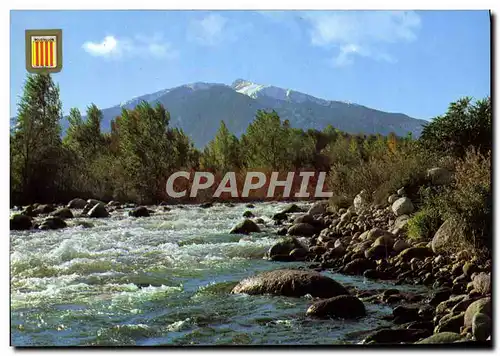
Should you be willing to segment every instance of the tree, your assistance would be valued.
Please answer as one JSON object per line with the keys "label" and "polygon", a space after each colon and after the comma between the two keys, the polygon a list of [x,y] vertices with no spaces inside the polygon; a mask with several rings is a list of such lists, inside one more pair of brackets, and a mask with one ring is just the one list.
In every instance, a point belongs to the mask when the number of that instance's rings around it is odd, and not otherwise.
{"label": "tree", "polygon": [[11,169],[14,183],[18,183],[18,187],[13,187],[17,192],[22,202],[55,200],[60,165],[58,159],[61,152],[61,140],[60,136],[61,130],[59,122],[62,116],[62,106],[59,96],[59,89],[49,74],[29,74],[26,79],[22,97],[18,106],[17,124],[11,136]]}
{"label": "tree", "polygon": [[269,112],[258,110],[254,121],[248,126],[246,132],[242,138],[243,147],[246,157],[248,167],[255,168],[266,168],[274,170],[286,170],[291,164],[290,156],[288,158],[289,146],[289,136],[288,134],[289,126],[286,122],[282,123],[278,115],[275,111]]}
{"label": "tree", "polygon": [[209,168],[224,173],[241,168],[242,164],[239,142],[236,136],[229,131],[224,121],[222,120],[215,138],[207,144],[202,157],[202,164],[205,168]]}
{"label": "tree", "polygon": [[470,146],[477,148],[481,153],[485,154],[491,150],[492,144],[492,135],[491,102],[490,97],[480,100],[473,103],[471,97],[465,97],[455,102],[451,103],[446,114],[435,118],[428,124],[424,127],[419,141],[424,148],[437,152],[447,154],[451,154],[457,157],[464,157],[465,153]]}

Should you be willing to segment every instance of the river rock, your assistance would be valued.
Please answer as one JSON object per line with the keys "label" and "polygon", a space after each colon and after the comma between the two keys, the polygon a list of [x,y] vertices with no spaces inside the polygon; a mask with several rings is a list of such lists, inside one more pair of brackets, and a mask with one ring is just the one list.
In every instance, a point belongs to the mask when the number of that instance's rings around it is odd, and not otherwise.
{"label": "river rock", "polygon": [[435,333],[446,332],[451,332],[460,333],[460,328],[463,326],[464,322],[464,317],[465,313],[463,312],[457,315],[449,314],[448,313],[449,317],[445,318],[444,316],[440,321],[438,325],[435,329]]}
{"label": "river rock", "polygon": [[42,214],[48,214],[54,211],[55,211],[55,207],[51,204],[40,204],[42,205],[38,205],[33,211],[33,213],[37,215]]}
{"label": "river rock", "polygon": [[472,281],[474,289],[480,293],[484,295],[491,293],[491,274],[483,272],[479,273],[473,277]]}
{"label": "river rock", "polygon": [[414,211],[414,207],[410,199],[406,197],[402,197],[395,201],[392,205],[392,209],[393,213],[397,216],[399,216],[412,213]]}
{"label": "river rock", "polygon": [[32,228],[32,218],[26,215],[20,214],[16,214],[11,217],[10,222],[10,230],[28,230]]}
{"label": "river rock", "polygon": [[249,219],[244,219],[243,221],[234,226],[230,232],[230,234],[249,234],[253,232],[259,232],[261,231],[258,225],[253,221]]}
{"label": "river rock", "polygon": [[294,236],[306,236],[306,237],[314,235],[316,233],[316,229],[313,225],[306,223],[299,223],[291,226],[288,230],[288,234]]}
{"label": "river rock", "polygon": [[456,235],[460,233],[458,225],[451,219],[447,219],[439,228],[435,234],[432,240],[431,245],[433,252],[437,254],[440,253],[447,253],[452,252],[457,250],[453,240]]}
{"label": "river rock", "polygon": [[288,218],[287,214],[283,212],[278,212],[272,216],[272,219],[279,223],[283,221],[286,221]]}
{"label": "river rock", "polygon": [[87,203],[86,201],[80,198],[74,198],[76,199],[72,199],[67,205],[67,208],[72,209],[83,209]]}
{"label": "river rock", "polygon": [[290,205],[283,209],[281,212],[286,214],[293,213],[303,212],[303,211],[298,205],[294,204],[290,204]]}
{"label": "river rock", "polygon": [[401,324],[409,322],[421,320],[418,314],[419,309],[415,307],[409,307],[400,305],[396,307],[393,311],[394,322],[397,324]]}
{"label": "river rock", "polygon": [[377,245],[367,249],[364,253],[366,258],[370,260],[378,260],[386,258],[390,256],[391,247],[387,247],[382,245]]}
{"label": "river rock", "polygon": [[430,248],[426,247],[411,247],[404,250],[399,253],[398,257],[404,261],[409,261],[413,258],[418,258],[422,260],[423,260],[427,257],[433,256],[433,252]]}
{"label": "river rock", "polygon": [[142,206],[135,208],[134,209],[129,211],[129,216],[136,217],[149,217],[150,215],[149,211],[146,207]]}
{"label": "river rock", "polygon": [[47,230],[51,229],[52,230],[59,229],[67,227],[67,225],[64,220],[58,217],[48,217],[42,222],[38,228],[41,230]]}
{"label": "river rock", "polygon": [[470,304],[465,313],[464,320],[464,327],[472,327],[472,321],[475,314],[480,313],[485,314],[491,317],[491,300],[490,296],[485,298],[482,298]]}
{"label": "river rock", "polygon": [[51,216],[58,217],[64,219],[70,219],[74,217],[73,214],[69,208],[61,208],[56,210],[50,214]]}
{"label": "river rock", "polygon": [[94,199],[89,199],[88,198],[87,203],[93,205],[91,206],[95,206],[97,204],[102,203],[104,206],[104,203],[102,201]]}
{"label": "river rock", "polygon": [[479,268],[478,267],[475,263],[471,262],[466,262],[463,266],[462,270],[463,270],[464,275],[465,275],[468,277],[472,277],[472,274],[476,272],[479,272]]}
{"label": "river rock", "polygon": [[101,201],[100,203],[95,204],[87,213],[88,217],[95,218],[102,218],[109,217],[109,214],[104,205]]}
{"label": "river rock", "polygon": [[356,297],[349,295],[342,295],[320,301],[315,303],[308,308],[306,315],[318,317],[335,317],[349,319],[365,316],[366,312],[363,302]]}
{"label": "river rock", "polygon": [[263,294],[268,294],[295,297],[303,296],[308,294],[313,297],[328,298],[340,295],[349,295],[347,289],[337,282],[317,272],[297,270],[282,269],[280,270],[268,271],[245,279],[233,288],[232,293],[243,293],[252,295]]}
{"label": "river rock", "polygon": [[305,223],[308,224],[313,225],[313,226],[319,222],[311,215],[309,214],[304,214],[295,218],[293,222],[295,224]]}
{"label": "river rock", "polygon": [[404,240],[400,239],[399,239],[395,241],[392,248],[396,253],[399,253],[404,250],[410,247],[410,244]]}
{"label": "river rock", "polygon": [[328,201],[318,201],[320,202],[315,202],[308,211],[307,214],[314,216],[317,215],[325,214],[327,210],[329,203],[328,205]]}
{"label": "river rock", "polygon": [[244,218],[252,218],[256,216],[250,211],[248,210],[244,212],[243,215]]}
{"label": "river rock", "polygon": [[452,176],[451,172],[446,169],[437,167],[436,168],[432,168],[428,170],[427,171],[427,177],[431,182],[434,185],[445,185],[450,184],[452,180]]}
{"label": "river rock", "polygon": [[477,313],[473,315],[472,324],[472,331],[474,338],[478,341],[486,341],[491,334],[491,319],[488,315],[481,313]]}
{"label": "river rock", "polygon": [[459,334],[454,332],[441,332],[428,337],[416,343],[419,344],[444,344],[453,343],[462,339],[464,337]]}
{"label": "river rock", "polygon": [[297,248],[301,248],[303,247],[296,238],[292,238],[290,237],[288,238],[284,238],[282,239],[272,246],[270,248],[268,251],[268,255],[271,259],[276,256],[281,255],[289,255],[293,249]]}
{"label": "river rock", "polygon": [[443,288],[433,292],[432,296],[429,301],[429,304],[436,307],[442,302],[448,300],[452,293],[451,289],[449,288]]}
{"label": "river rock", "polygon": [[206,202],[199,205],[199,207],[203,209],[205,209],[213,207],[213,203],[211,202]]}
{"label": "river rock", "polygon": [[299,248],[294,248],[289,254],[289,255],[293,261],[304,261],[308,254],[308,250],[302,247],[297,247]]}
{"label": "river rock", "polygon": [[343,267],[343,273],[348,274],[355,275],[359,275],[363,274],[366,270],[371,269],[375,269],[377,264],[373,261],[369,260],[365,258],[356,258]]}
{"label": "river rock", "polygon": [[428,330],[422,329],[409,329],[403,328],[391,329],[387,328],[378,330],[368,335],[362,342],[362,344],[396,344],[414,342],[426,337],[427,337],[432,333]]}

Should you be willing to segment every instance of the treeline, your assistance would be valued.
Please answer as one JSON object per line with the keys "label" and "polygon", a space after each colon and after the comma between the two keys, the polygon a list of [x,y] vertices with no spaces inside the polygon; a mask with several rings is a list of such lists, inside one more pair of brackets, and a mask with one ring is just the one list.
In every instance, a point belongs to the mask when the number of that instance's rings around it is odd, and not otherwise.
{"label": "treeline", "polygon": [[[411,221],[409,235],[415,237],[430,236],[445,219],[452,218],[461,222],[468,235],[481,242],[491,240],[491,168],[490,157],[492,146],[491,104],[490,97],[475,102],[466,97],[451,104],[446,114],[436,118],[425,126],[420,138],[373,135],[351,135],[329,126],[321,131],[292,128],[287,120],[282,121],[276,112],[259,111],[240,139],[231,133],[222,120],[215,138],[201,151],[196,149],[188,136],[181,130],[170,126],[170,114],[164,107],[143,102],[133,110],[124,110],[112,121],[110,133],[101,132],[102,113],[94,104],[88,106],[85,121],[78,109],[71,109],[67,133],[62,139],[60,122],[62,114],[59,90],[49,75],[28,75],[18,108],[17,123],[10,134],[11,146],[11,205],[23,205],[35,202],[65,202],[75,197],[149,204],[167,200],[165,185],[169,175],[177,171],[209,170],[219,177],[230,171],[236,171],[239,180],[243,180],[246,171],[277,172],[327,171],[327,189],[335,194],[331,200],[333,207],[347,207],[362,189],[373,203],[387,204],[387,196],[403,187],[420,210]],[[426,172],[431,167],[443,167],[455,173],[454,183],[442,188],[427,185]],[[205,196],[198,194],[197,201],[211,198],[208,191]]]}
{"label": "treeline", "polygon": [[68,117],[69,125],[65,136],[61,139],[62,106],[59,97],[59,89],[48,75],[28,75],[17,114],[17,125],[11,131],[11,204],[28,204],[34,202],[59,202],[68,200],[76,196],[104,200],[132,201],[143,204],[157,203],[168,199],[165,189],[166,180],[170,174],[180,170],[203,170],[222,175],[229,171],[236,171],[241,179],[247,170],[266,172],[313,171],[329,171],[340,155],[344,159],[365,159],[370,151],[395,149],[400,143],[408,141],[389,134],[388,138],[378,135],[349,135],[329,126],[322,131],[291,128],[289,121],[281,121],[276,112],[257,111],[255,119],[240,138],[229,132],[223,120],[214,139],[201,151],[196,149],[188,136],[179,129],[170,127],[170,113],[160,104],[152,106],[144,101],[133,110],[123,109],[121,115],[111,122],[110,133],[101,132],[102,113],[94,103],[87,108],[85,121],[78,109],[72,108]]}

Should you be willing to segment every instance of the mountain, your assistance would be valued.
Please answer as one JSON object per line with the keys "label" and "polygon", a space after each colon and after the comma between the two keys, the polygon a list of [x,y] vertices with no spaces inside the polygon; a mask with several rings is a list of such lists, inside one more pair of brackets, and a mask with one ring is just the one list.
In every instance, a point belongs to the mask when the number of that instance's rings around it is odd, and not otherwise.
{"label": "mountain", "polygon": [[[400,136],[405,136],[411,131],[415,138],[419,136],[426,121],[412,118],[400,113],[388,113],[352,103],[320,99],[294,90],[258,84],[240,78],[229,85],[214,83],[195,83],[164,90],[134,98],[118,105],[102,110],[103,116],[102,131],[110,131],[110,121],[121,113],[122,108],[132,109],[143,100],[152,103],[161,102],[171,114],[171,125],[182,128],[193,140],[196,146],[201,148],[214,137],[219,126],[220,120],[224,120],[231,131],[239,137],[253,120],[257,109],[276,110],[282,120],[288,119],[293,127],[307,129],[311,128],[321,130],[330,124],[334,127],[350,133],[379,133],[384,135],[393,132]],[[63,129],[68,123],[63,122]]]}

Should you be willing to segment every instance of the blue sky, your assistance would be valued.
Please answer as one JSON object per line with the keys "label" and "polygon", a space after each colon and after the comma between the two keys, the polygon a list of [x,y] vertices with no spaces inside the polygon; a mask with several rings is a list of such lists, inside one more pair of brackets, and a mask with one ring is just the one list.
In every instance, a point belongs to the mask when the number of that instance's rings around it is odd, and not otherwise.
{"label": "blue sky", "polygon": [[201,81],[231,84],[237,78],[298,90],[324,99],[344,100],[391,112],[401,112],[417,118],[428,119],[445,112],[450,102],[467,95],[478,98],[490,95],[490,24],[488,11],[421,11],[413,12],[361,11],[295,11],[273,12],[238,11],[11,11],[11,116],[16,115],[16,106],[26,76],[24,30],[29,29],[58,28],[63,29],[63,71],[53,75],[59,85],[65,114],[72,106],[83,110],[92,102],[105,109],[133,97],[184,84]]}

